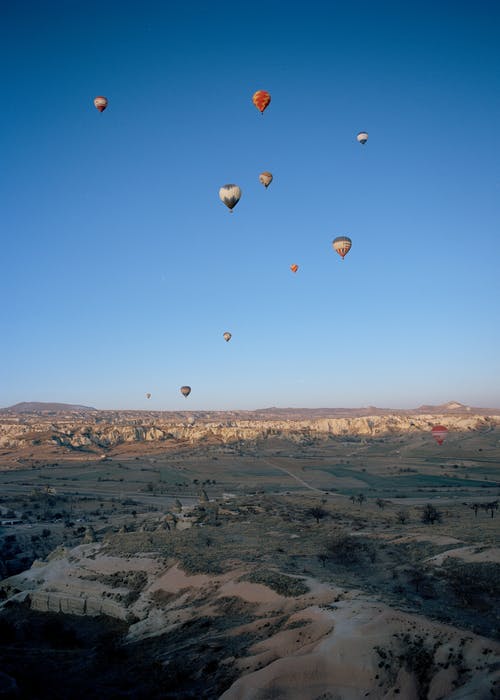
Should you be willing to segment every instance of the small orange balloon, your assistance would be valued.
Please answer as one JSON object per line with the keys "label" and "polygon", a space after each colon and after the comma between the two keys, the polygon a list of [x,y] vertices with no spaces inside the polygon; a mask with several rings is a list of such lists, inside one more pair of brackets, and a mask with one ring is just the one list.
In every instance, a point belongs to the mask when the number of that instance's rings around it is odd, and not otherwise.
{"label": "small orange balloon", "polygon": [[255,92],[253,96],[252,100],[254,104],[262,114],[271,101],[271,97],[270,93],[264,90],[260,90]]}
{"label": "small orange balloon", "polygon": [[290,266],[290,270],[294,273],[296,273],[298,271],[299,267],[297,264],[293,264]]}

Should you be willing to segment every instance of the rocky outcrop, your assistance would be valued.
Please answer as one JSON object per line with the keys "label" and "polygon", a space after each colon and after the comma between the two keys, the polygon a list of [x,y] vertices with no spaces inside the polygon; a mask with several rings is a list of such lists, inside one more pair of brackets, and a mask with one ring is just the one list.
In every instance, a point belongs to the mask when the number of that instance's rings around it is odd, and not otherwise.
{"label": "rocky outcrop", "polygon": [[[500,645],[491,639],[390,607],[379,600],[369,600],[357,590],[348,591],[303,575],[280,574],[299,586],[293,591],[250,580],[243,564],[216,575],[186,573],[177,563],[144,556],[108,556],[100,544],[81,545],[1,584],[18,592],[10,600],[26,595],[33,610],[91,616],[105,615],[129,622],[127,641],[134,644],[155,636],[166,646],[165,657],[175,659],[180,647],[183,664],[203,669],[211,658],[217,667],[226,665],[233,670],[230,683],[212,696],[232,700],[284,697],[297,700],[337,697],[353,700],[369,695],[375,698],[430,698],[490,698],[500,679]],[[236,640],[246,640],[235,656]]]}
{"label": "rocky outcrop", "polygon": [[201,421],[194,424],[186,424],[184,420],[164,422],[160,418],[154,425],[151,419],[127,414],[111,423],[87,418],[76,421],[67,420],[46,422],[39,418],[24,418],[22,423],[5,422],[0,424],[0,448],[20,448],[32,445],[52,445],[94,451],[112,448],[124,444],[148,442],[166,442],[189,445],[234,445],[238,443],[250,443],[275,437],[283,437],[298,444],[307,445],[313,441],[347,437],[375,438],[390,435],[427,432],[437,423],[444,425],[452,432],[486,431],[500,426],[500,415],[486,415],[465,413],[457,414],[394,413],[383,415],[285,420],[243,419],[220,422]]}

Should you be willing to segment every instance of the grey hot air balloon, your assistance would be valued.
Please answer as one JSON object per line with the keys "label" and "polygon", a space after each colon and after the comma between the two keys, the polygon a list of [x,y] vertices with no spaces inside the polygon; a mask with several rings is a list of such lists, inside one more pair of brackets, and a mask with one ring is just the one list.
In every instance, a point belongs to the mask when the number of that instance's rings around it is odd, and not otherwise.
{"label": "grey hot air balloon", "polygon": [[259,176],[259,181],[264,185],[266,189],[272,181],[273,180],[273,176],[270,172],[266,171],[263,171]]}
{"label": "grey hot air balloon", "polygon": [[239,201],[241,197],[241,189],[237,185],[233,184],[226,184],[220,188],[219,192],[219,196],[222,202],[228,207],[230,211],[234,208]]}
{"label": "grey hot air balloon", "polygon": [[349,251],[352,245],[351,239],[345,236],[341,236],[333,239],[332,245],[335,251],[344,259],[345,256]]}
{"label": "grey hot air balloon", "polygon": [[226,342],[227,342],[231,339],[232,335],[230,332],[224,332],[223,336]]}
{"label": "grey hot air balloon", "polygon": [[366,132],[359,132],[357,136],[357,140],[360,144],[364,145],[367,142],[368,138],[368,133]]}
{"label": "grey hot air balloon", "polygon": [[189,386],[182,386],[180,389],[181,392],[183,396],[187,398],[191,392],[191,387]]}
{"label": "grey hot air balloon", "polygon": [[146,398],[149,399],[150,399],[152,395],[151,396],[151,392],[150,394],[149,392],[145,394]]}

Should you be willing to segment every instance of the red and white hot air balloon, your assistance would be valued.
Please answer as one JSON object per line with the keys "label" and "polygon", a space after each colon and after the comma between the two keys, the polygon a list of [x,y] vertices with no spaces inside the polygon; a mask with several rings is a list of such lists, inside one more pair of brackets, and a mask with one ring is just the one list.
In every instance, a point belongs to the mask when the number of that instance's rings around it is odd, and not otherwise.
{"label": "red and white hot air balloon", "polygon": [[447,436],[448,430],[445,426],[437,425],[432,428],[432,435],[438,444],[438,445],[442,445],[445,440]]}
{"label": "red and white hot air balloon", "polygon": [[102,96],[96,96],[94,100],[94,104],[97,110],[102,113],[107,107],[108,105],[108,101],[106,97]]}
{"label": "red and white hot air balloon", "polygon": [[294,273],[296,273],[298,271],[299,267],[297,264],[293,264],[290,266],[290,270]]}
{"label": "red and white hot air balloon", "polygon": [[333,239],[332,245],[335,251],[344,259],[345,255],[348,253],[352,246],[352,242],[350,238],[345,236],[341,236]]}
{"label": "red and white hot air balloon", "polygon": [[258,90],[253,94],[252,100],[257,109],[263,114],[264,111],[271,102],[271,97],[270,93],[264,90]]}

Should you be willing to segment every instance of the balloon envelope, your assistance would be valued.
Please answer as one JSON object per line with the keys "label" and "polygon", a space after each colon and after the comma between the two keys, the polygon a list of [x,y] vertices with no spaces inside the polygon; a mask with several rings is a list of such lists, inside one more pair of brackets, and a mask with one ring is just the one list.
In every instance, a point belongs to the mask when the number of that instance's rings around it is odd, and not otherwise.
{"label": "balloon envelope", "polygon": [[299,267],[297,264],[293,264],[290,266],[290,270],[294,273],[296,273],[298,271]]}
{"label": "balloon envelope", "polygon": [[366,132],[359,132],[357,136],[357,141],[363,145],[367,142],[368,138],[368,133]]}
{"label": "balloon envelope", "polygon": [[258,90],[253,94],[252,100],[257,109],[258,109],[262,114],[271,101],[271,97],[270,93],[264,90]]}
{"label": "balloon envelope", "polygon": [[96,96],[94,100],[94,104],[98,111],[102,113],[106,108],[108,105],[108,101],[106,97],[102,96]]}
{"label": "balloon envelope", "polygon": [[332,245],[334,249],[343,259],[349,251],[352,246],[352,242],[351,239],[345,236],[341,236],[333,239]]}
{"label": "balloon envelope", "polygon": [[438,445],[442,445],[445,440],[447,436],[448,430],[445,426],[437,425],[432,428],[432,434]]}
{"label": "balloon envelope", "polygon": [[182,386],[180,389],[181,392],[184,397],[187,397],[191,392],[191,387],[189,386]]}
{"label": "balloon envelope", "polygon": [[241,196],[241,189],[237,185],[233,184],[226,184],[219,189],[219,196],[222,202],[231,210],[234,208],[239,201]]}
{"label": "balloon envelope", "polygon": [[228,332],[224,332],[223,336],[226,342],[227,342],[231,339],[232,335],[232,334]]}
{"label": "balloon envelope", "polygon": [[267,188],[272,181],[273,180],[273,176],[270,172],[266,171],[263,171],[259,176],[259,181]]}
{"label": "balloon envelope", "polygon": [[151,397],[151,393],[147,392],[149,393],[145,393],[147,394],[145,395],[147,399],[150,399]]}

